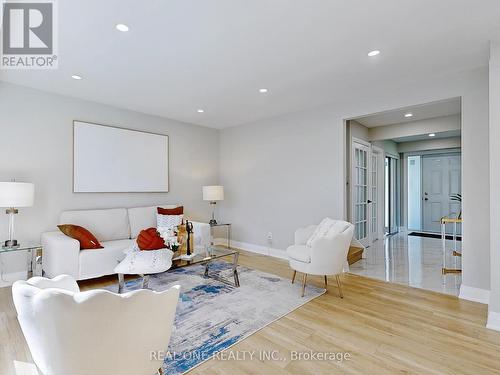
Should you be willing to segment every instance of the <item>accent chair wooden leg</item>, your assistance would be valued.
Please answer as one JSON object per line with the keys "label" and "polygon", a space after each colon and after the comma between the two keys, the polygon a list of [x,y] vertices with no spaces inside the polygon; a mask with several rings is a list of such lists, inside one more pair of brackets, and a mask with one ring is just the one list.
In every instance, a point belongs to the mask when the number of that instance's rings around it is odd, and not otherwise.
{"label": "accent chair wooden leg", "polygon": [[336,278],[339,291],[340,298],[343,298],[343,294],[342,289],[341,280],[339,275],[336,275]]}
{"label": "accent chair wooden leg", "polygon": [[298,271],[294,270],[291,282],[293,284],[295,280],[296,274],[296,272]]}
{"label": "accent chair wooden leg", "polygon": [[307,274],[305,273],[304,272],[302,287],[302,295],[300,296],[304,297],[305,291],[306,282],[307,278]]}
{"label": "accent chair wooden leg", "polygon": [[324,275],[324,280],[325,286],[326,288],[328,284],[327,283],[327,275]]}

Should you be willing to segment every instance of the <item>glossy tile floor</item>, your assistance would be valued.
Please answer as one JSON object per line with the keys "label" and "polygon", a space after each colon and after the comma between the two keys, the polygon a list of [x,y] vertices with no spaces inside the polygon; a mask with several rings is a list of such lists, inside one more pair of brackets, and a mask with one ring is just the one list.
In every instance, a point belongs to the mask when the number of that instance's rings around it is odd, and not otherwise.
{"label": "glossy tile floor", "polygon": [[[404,232],[378,240],[365,250],[365,258],[352,265],[349,270],[352,273],[386,281],[458,296],[461,282],[461,275],[451,274],[442,277],[441,271],[443,255],[442,254],[442,244],[440,239],[409,236]],[[447,252],[446,260],[448,268],[461,268],[460,259],[451,255],[453,244],[452,240],[446,240]],[[461,242],[457,242],[458,252],[461,248]]]}

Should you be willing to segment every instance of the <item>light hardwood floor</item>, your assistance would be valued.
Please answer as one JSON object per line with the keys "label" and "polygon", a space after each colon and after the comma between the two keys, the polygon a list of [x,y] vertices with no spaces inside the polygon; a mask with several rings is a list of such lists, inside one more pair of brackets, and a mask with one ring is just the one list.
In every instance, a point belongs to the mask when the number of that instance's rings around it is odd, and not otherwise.
{"label": "light hardwood floor", "polygon": [[[234,355],[255,352],[262,350],[279,351],[280,361],[252,359],[236,360],[211,359],[193,370],[189,374],[384,374],[403,373],[426,374],[500,374],[500,333],[484,329],[487,313],[487,305],[460,300],[455,297],[376,280],[350,274],[343,275],[344,299],[339,299],[334,277],[330,278],[327,293],[305,305],[230,348]],[[12,361],[32,362],[16,319],[9,288],[1,288],[0,296],[0,375],[14,374]],[[282,260],[241,252],[240,264],[287,277],[292,277],[287,263]],[[352,358],[344,362],[328,361],[291,361],[291,352],[348,352]],[[115,278],[104,278],[96,281],[82,283],[82,289],[93,288],[116,282]],[[323,277],[310,277],[307,281],[323,286]]]}

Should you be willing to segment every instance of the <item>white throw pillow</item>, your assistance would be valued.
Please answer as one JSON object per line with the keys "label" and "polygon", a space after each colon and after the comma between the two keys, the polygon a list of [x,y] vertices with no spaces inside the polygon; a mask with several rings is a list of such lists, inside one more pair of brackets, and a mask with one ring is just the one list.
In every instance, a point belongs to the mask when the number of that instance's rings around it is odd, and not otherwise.
{"label": "white throw pillow", "polygon": [[327,217],[322,220],[313,233],[307,241],[306,246],[312,247],[313,241],[317,239],[318,238],[327,236],[329,232],[334,226],[337,222],[337,221]]}
{"label": "white throw pillow", "polygon": [[348,228],[350,224],[344,221],[338,220],[339,221],[335,221],[334,225],[330,227],[330,228],[327,234],[325,235],[328,237],[332,237],[339,234],[343,232]]}
{"label": "white throw pillow", "polygon": [[167,231],[181,224],[182,224],[183,219],[183,215],[167,215],[157,214],[157,228],[159,232],[162,232]]}
{"label": "white throw pillow", "polygon": [[132,247],[124,251],[127,254],[124,260],[119,263],[114,270],[115,273],[128,274],[152,274],[164,272],[171,268],[172,262],[173,252],[168,249],[141,251],[135,243]]}

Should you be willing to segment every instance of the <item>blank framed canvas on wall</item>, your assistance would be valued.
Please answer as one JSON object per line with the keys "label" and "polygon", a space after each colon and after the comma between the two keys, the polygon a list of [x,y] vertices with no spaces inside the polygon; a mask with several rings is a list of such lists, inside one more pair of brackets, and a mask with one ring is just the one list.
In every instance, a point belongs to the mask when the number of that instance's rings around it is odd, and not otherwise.
{"label": "blank framed canvas on wall", "polygon": [[167,135],[156,134],[78,121],[74,121],[74,141],[73,176],[74,192],[168,192],[169,186],[169,139]]}

